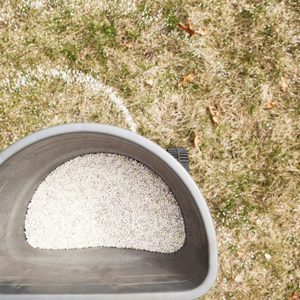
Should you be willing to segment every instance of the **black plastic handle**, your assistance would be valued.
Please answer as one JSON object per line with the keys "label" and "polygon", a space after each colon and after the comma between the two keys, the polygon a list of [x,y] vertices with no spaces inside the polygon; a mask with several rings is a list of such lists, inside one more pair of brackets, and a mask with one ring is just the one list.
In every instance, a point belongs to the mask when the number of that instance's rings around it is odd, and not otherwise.
{"label": "black plastic handle", "polygon": [[182,147],[176,147],[172,148],[169,148],[165,150],[170,153],[175,159],[179,161],[188,172],[190,171],[189,164],[189,160],[188,153],[186,149]]}

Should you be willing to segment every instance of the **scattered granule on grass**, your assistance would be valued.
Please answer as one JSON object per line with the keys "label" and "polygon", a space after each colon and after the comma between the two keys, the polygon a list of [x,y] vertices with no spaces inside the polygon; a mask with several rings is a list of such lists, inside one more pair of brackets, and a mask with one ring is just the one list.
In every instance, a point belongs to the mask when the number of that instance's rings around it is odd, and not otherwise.
{"label": "scattered granule on grass", "polygon": [[33,248],[48,249],[76,249],[102,246],[107,247],[128,248],[166,253],[174,252],[181,248],[185,239],[184,223],[180,209],[171,191],[161,178],[143,164],[124,156],[106,153],[98,153],[77,157],[63,164],[50,173],[38,187],[29,205],[25,221],[25,234],[28,242]]}

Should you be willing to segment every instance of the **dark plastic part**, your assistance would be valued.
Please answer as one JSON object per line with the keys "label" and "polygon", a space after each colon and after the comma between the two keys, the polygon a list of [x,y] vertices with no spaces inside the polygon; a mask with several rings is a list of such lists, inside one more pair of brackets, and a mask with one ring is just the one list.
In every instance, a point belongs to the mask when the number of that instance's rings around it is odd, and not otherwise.
{"label": "dark plastic part", "polygon": [[174,148],[170,148],[166,149],[175,159],[179,161],[188,172],[190,172],[189,164],[189,160],[188,153],[186,149],[182,147],[178,147]]}

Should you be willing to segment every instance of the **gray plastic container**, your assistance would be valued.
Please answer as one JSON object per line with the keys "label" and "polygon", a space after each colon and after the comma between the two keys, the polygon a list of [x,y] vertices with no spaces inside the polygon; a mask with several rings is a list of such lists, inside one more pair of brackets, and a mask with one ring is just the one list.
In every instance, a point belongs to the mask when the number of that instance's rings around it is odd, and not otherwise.
{"label": "gray plastic container", "polygon": [[[106,125],[90,124],[70,124],[51,128],[33,134],[21,140],[0,153],[0,299],[173,299],[194,299],[206,293],[214,283],[217,273],[217,251],[215,230],[211,216],[205,201],[193,179],[180,163],[162,148],[144,137],[126,130]],[[79,250],[41,250],[30,247],[25,241],[24,224],[27,205],[41,181],[55,168],[66,161],[77,156],[96,152],[109,152],[128,156],[146,165],[158,174],[167,184],[175,195],[183,214],[186,228],[186,240],[184,246],[178,251],[171,254],[164,254],[145,251],[99,247]]]}

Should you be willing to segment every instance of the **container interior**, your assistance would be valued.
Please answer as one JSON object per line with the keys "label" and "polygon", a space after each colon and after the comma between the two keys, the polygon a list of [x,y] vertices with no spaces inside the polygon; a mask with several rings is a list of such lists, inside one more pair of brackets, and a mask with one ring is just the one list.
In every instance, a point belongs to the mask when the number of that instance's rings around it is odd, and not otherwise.
{"label": "container interior", "polygon": [[[86,132],[82,133],[69,133],[51,137],[35,143],[20,151],[3,163],[0,168],[0,294],[73,294],[148,293],[189,290],[201,285],[208,272],[208,245],[206,233],[200,213],[190,192],[180,179],[164,161],[146,149],[130,141],[106,134]],[[74,250],[41,250],[30,247],[25,240],[24,223],[27,206],[39,184],[54,169],[66,161],[80,155],[99,152],[105,152],[121,154],[133,158],[147,166],[159,175],[171,189],[181,208],[185,223],[186,239],[184,246],[178,251],[170,254],[166,254],[135,250],[98,247],[94,248]]]}

